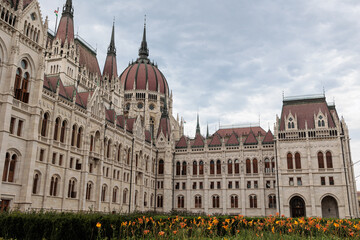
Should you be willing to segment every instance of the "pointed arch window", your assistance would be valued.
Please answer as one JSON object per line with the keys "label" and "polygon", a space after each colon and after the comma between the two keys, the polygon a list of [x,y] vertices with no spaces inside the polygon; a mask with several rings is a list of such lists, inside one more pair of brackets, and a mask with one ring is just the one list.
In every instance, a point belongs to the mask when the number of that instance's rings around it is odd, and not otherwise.
{"label": "pointed arch window", "polygon": [[274,195],[269,195],[268,199],[269,203],[269,208],[276,208],[276,196]]}
{"label": "pointed arch window", "polygon": [[20,63],[20,67],[17,69],[15,78],[14,89],[14,98],[25,103],[28,103],[29,99],[29,92],[28,92],[30,77],[29,68],[27,60],[23,59]]}
{"label": "pointed arch window", "polygon": [[118,188],[116,187],[113,188],[112,202],[114,203],[118,202],[117,201]]}
{"label": "pointed arch window", "polygon": [[271,160],[271,169],[274,174],[275,171],[275,160],[273,157]]}
{"label": "pointed arch window", "polygon": [[159,161],[158,174],[160,175],[164,174],[164,161],[162,159]]}
{"label": "pointed arch window", "polygon": [[267,157],[264,161],[265,163],[265,172],[266,174],[270,173],[270,161]]}
{"label": "pointed arch window", "polygon": [[92,183],[90,182],[87,183],[86,192],[86,200],[90,200],[92,195],[91,191],[92,193]]}
{"label": "pointed arch window", "polygon": [[92,134],[90,137],[90,152],[94,151],[93,150],[94,138]]}
{"label": "pointed arch window", "polygon": [[296,152],[298,153],[295,153],[295,165],[296,169],[301,169],[301,158],[300,153]]}
{"label": "pointed arch window", "polygon": [[178,202],[178,208],[184,208],[184,196],[178,196],[178,200],[177,198]]}
{"label": "pointed arch window", "polygon": [[37,194],[38,193],[39,185],[39,180],[40,178],[38,173],[35,173],[33,180],[33,187],[32,192],[33,194]]}
{"label": "pointed arch window", "polygon": [[182,164],[182,175],[187,175],[187,169],[186,171],[187,163],[184,161]]}
{"label": "pointed arch window", "polygon": [[250,195],[249,198],[250,204],[250,208],[257,208],[257,196],[255,195]]}
{"label": "pointed arch window", "polygon": [[211,175],[215,174],[215,164],[213,160],[211,160],[210,163],[210,173]]}
{"label": "pointed arch window", "polygon": [[16,167],[17,155],[15,154],[13,154],[10,160],[10,153],[6,153],[6,156],[4,166],[2,181],[9,182],[14,182],[15,169]]}
{"label": "pointed arch window", "polygon": [[77,148],[80,148],[81,146],[82,136],[82,132],[83,130],[81,126],[78,130],[77,135],[77,143],[76,144]]}
{"label": "pointed arch window", "polygon": [[128,189],[125,188],[123,191],[123,204],[126,204],[127,202],[127,197]]}
{"label": "pointed arch window", "polygon": [[238,208],[238,196],[236,195],[232,195],[231,198],[231,208]]}
{"label": "pointed arch window", "polygon": [[57,196],[58,194],[58,184],[59,180],[58,176],[52,176],[51,180],[50,189],[50,196]]}
{"label": "pointed arch window", "polygon": [[41,132],[41,136],[46,137],[47,133],[47,129],[49,118],[49,114],[47,113],[46,112],[43,116],[42,123]]}
{"label": "pointed arch window", "polygon": [[62,123],[60,137],[60,141],[61,143],[65,143],[65,138],[66,132],[67,122],[64,120]]}
{"label": "pointed arch window", "polygon": [[68,191],[68,198],[76,198],[76,194],[75,187],[76,182],[75,179],[71,179],[69,180]]}
{"label": "pointed arch window", "polygon": [[232,174],[233,172],[233,164],[231,159],[229,159],[228,162],[227,166],[228,164],[228,174]]}
{"label": "pointed arch window", "polygon": [[237,159],[234,161],[235,165],[234,163],[235,167],[235,174],[239,174],[240,173],[240,169],[239,160]]}
{"label": "pointed arch window", "polygon": [[250,159],[246,159],[246,173],[249,174],[251,173],[251,163]]}
{"label": "pointed arch window", "polygon": [[327,151],[326,154],[326,160],[327,168],[333,168],[332,155],[330,151]]}
{"label": "pointed arch window", "polygon": [[253,159],[253,173],[258,173],[258,161],[255,157],[255,159]]}
{"label": "pointed arch window", "polygon": [[289,153],[287,155],[287,165],[288,169],[293,169],[293,162],[292,155],[293,154]]}
{"label": "pointed arch window", "polygon": [[318,167],[322,169],[324,168],[324,156],[322,152],[318,152]]}
{"label": "pointed arch window", "polygon": [[181,170],[181,165],[179,161],[176,163],[176,175],[178,175],[179,177]]}
{"label": "pointed arch window", "polygon": [[193,175],[197,175],[197,161],[193,161]]}
{"label": "pointed arch window", "polygon": [[107,187],[105,184],[102,186],[101,197],[101,201],[104,202],[106,201]]}
{"label": "pointed arch window", "polygon": [[216,165],[216,174],[221,174],[221,161],[219,160],[217,160]]}
{"label": "pointed arch window", "polygon": [[111,157],[111,145],[112,143],[110,139],[107,144],[107,150],[106,157],[109,158]]}
{"label": "pointed arch window", "polygon": [[212,196],[213,209],[214,208],[220,208],[220,197],[217,195],[216,195]]}
{"label": "pointed arch window", "polygon": [[71,144],[71,146],[74,146],[75,145],[75,141],[77,129],[76,125],[74,124],[72,128]]}
{"label": "pointed arch window", "polygon": [[162,195],[158,195],[157,198],[157,207],[159,208],[163,208],[163,196]]}
{"label": "pointed arch window", "polygon": [[54,135],[54,140],[58,140],[58,135],[60,124],[60,119],[59,117],[55,120]]}
{"label": "pointed arch window", "polygon": [[195,197],[195,208],[202,208],[202,197],[198,195],[196,196]]}
{"label": "pointed arch window", "polygon": [[203,175],[204,173],[204,162],[201,160],[199,163],[199,175]]}

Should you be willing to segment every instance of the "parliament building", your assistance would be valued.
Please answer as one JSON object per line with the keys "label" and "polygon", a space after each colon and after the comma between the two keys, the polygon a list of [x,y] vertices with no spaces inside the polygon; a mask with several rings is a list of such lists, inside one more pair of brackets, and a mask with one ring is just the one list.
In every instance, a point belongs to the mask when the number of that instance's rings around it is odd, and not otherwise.
{"label": "parliament building", "polygon": [[0,0],[0,172],[2,176],[0,183],[0,210],[18,209],[22,211],[33,210],[78,211],[97,211],[123,213],[138,211],[169,212],[173,210],[214,214],[261,216],[279,213],[289,217],[308,216],[351,218],[359,217],[354,174],[349,141],[349,131],[344,119],[340,118],[335,105],[326,101],[325,95],[284,98],[280,116],[274,115],[275,123],[273,131],[266,131],[259,126],[221,128],[211,135],[201,135],[199,121],[194,137],[184,136],[184,118],[173,117],[173,96],[168,81],[157,65],[149,59],[145,25],[137,59],[130,62],[127,68],[118,73],[114,32],[103,41],[109,42],[105,64],[100,68],[96,54],[96,50],[74,32],[74,8],[71,0],[66,0],[56,32],[48,30],[48,18],[43,18],[38,0]]}

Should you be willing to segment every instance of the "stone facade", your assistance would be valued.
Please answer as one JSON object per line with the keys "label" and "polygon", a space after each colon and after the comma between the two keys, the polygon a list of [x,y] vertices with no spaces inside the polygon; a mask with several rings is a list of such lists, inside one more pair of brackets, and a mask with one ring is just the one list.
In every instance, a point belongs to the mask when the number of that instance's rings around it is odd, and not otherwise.
{"label": "stone facade", "polygon": [[50,33],[47,19],[43,22],[39,4],[36,0],[1,0],[0,6],[0,112],[3,117],[0,122],[0,171],[3,177],[0,183],[1,209],[76,211],[83,210],[126,212],[155,210],[167,212],[173,210],[255,216],[273,215],[277,212],[290,216],[358,217],[356,190],[349,144],[349,133],[344,119],[339,119],[335,106],[326,103],[325,96],[314,96],[310,98],[284,99],[282,117],[277,117],[273,134],[258,127],[224,128],[205,138],[201,135],[199,126],[194,140],[184,136],[183,119],[174,119],[172,111],[173,97],[166,79],[155,64],[149,60],[145,26],[138,59],[130,64],[119,76],[117,72],[114,27],[104,68],[101,73],[94,49],[74,33],[74,11],[71,0],[66,0],[57,32]]}

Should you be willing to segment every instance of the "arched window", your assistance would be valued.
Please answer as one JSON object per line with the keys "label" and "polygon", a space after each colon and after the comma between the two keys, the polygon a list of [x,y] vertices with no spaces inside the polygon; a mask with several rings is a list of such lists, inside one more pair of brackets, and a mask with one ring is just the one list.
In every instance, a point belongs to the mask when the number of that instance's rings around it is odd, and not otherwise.
{"label": "arched window", "polygon": [[93,150],[94,138],[92,134],[90,137],[90,152],[94,151]]}
{"label": "arched window", "polygon": [[289,121],[288,123],[288,127],[290,130],[291,126],[291,123]]}
{"label": "arched window", "polygon": [[6,156],[4,165],[3,176],[2,181],[9,182],[14,182],[15,169],[16,167],[17,155],[15,154],[13,154],[10,160],[10,154],[8,153],[6,153]]}
{"label": "arched window", "polygon": [[123,191],[123,204],[126,204],[127,202],[127,195],[128,189],[125,188]]}
{"label": "arched window", "polygon": [[[120,162],[121,160],[121,144],[118,145],[117,157],[117,161]],[[146,172],[148,167],[148,162],[146,162]]]}
{"label": "arched window", "polygon": [[229,159],[228,162],[228,174],[232,174],[233,172],[233,167],[232,160]]}
{"label": "arched window", "polygon": [[72,128],[71,142],[71,146],[75,146],[75,139],[77,130],[77,126],[74,124]]}
{"label": "arched window", "polygon": [[203,175],[204,173],[204,162],[201,160],[199,163],[199,175]]}
{"label": "arched window", "polygon": [[255,195],[251,195],[249,196],[250,204],[250,208],[257,208],[257,196]]}
{"label": "arched window", "polygon": [[65,142],[65,138],[66,130],[67,122],[64,120],[62,123],[60,137],[60,142],[63,143]]}
{"label": "arched window", "polygon": [[130,156],[131,148],[129,148],[127,152],[127,165],[131,164],[130,163]]}
{"label": "arched window", "polygon": [[195,197],[195,208],[202,208],[202,197],[198,195],[196,196]]}
{"label": "arched window", "polygon": [[28,87],[30,79],[29,68],[28,64],[29,65],[27,61],[23,59],[20,64],[20,67],[17,69],[16,74],[14,86],[14,97],[20,101],[27,103],[28,103],[29,99]]}
{"label": "arched window", "polygon": [[212,196],[213,208],[219,208],[220,206],[220,199],[218,195],[214,195]]}
{"label": "arched window", "polygon": [[255,157],[255,159],[253,159],[253,173],[258,173],[258,161]]}
{"label": "arched window", "polygon": [[163,196],[162,195],[158,195],[157,198],[157,207],[159,208],[163,208]]}
{"label": "arched window", "polygon": [[195,161],[193,161],[193,175],[197,175],[197,162]]}
{"label": "arched window", "polygon": [[33,187],[32,192],[33,194],[37,194],[38,193],[39,185],[39,180],[40,182],[39,174],[37,173],[35,173],[33,180]]}
{"label": "arched window", "polygon": [[318,152],[318,167],[320,168],[324,168],[324,157],[322,152]]}
{"label": "arched window", "polygon": [[299,152],[295,153],[295,165],[296,169],[301,169],[301,158],[299,153],[297,153]]}
{"label": "arched window", "polygon": [[51,180],[50,189],[50,196],[57,196],[58,194],[58,190],[57,192],[58,187],[59,177],[57,176],[52,176]]}
{"label": "arched window", "polygon": [[215,165],[213,160],[211,160],[210,163],[210,174],[215,174]]}
{"label": "arched window", "polygon": [[234,163],[235,167],[235,174],[239,174],[240,172],[239,160],[237,158],[234,162],[235,164]]}
{"label": "arched window", "polygon": [[182,163],[182,175],[186,175],[187,174],[186,167],[187,165],[185,161]]}
{"label": "arched window", "polygon": [[154,199],[153,201],[154,197],[154,194],[151,194],[150,201],[150,207],[153,207],[153,203]]}
{"label": "arched window", "polygon": [[87,183],[86,192],[86,200],[90,200],[91,198],[91,197],[92,193],[91,195],[92,189],[92,183],[90,182]]}
{"label": "arched window", "polygon": [[159,176],[160,174],[164,174],[164,161],[161,159],[159,162],[158,171]]}
{"label": "arched window", "polygon": [[270,173],[270,161],[267,157],[264,161],[265,165],[265,173]]}
{"label": "arched window", "polygon": [[177,201],[178,199],[178,208],[184,208],[184,196],[178,196]]}
{"label": "arched window", "polygon": [[273,174],[275,171],[275,160],[273,157],[271,160],[271,167]]}
{"label": "arched window", "polygon": [[111,156],[111,145],[112,143],[110,139],[107,144],[107,152],[106,157],[109,159]]}
{"label": "arched window", "polygon": [[76,198],[76,194],[75,187],[76,182],[75,179],[71,179],[69,180],[68,191],[68,198]]}
{"label": "arched window", "polygon": [[318,120],[318,127],[321,127],[321,120]]}
{"label": "arched window", "polygon": [[274,195],[269,195],[269,208],[276,208],[276,196]]}
{"label": "arched window", "polygon": [[231,198],[231,208],[238,208],[238,196],[236,195],[232,195]]}
{"label": "arched window", "polygon": [[216,174],[221,174],[221,161],[219,160],[217,160],[216,165]]}
{"label": "arched window", "polygon": [[144,196],[144,207],[147,207],[147,194],[145,191]]}
{"label": "arched window", "polygon": [[106,198],[107,190],[107,186],[105,183],[102,187],[101,196],[101,201],[104,202],[105,202]]}
{"label": "arched window", "polygon": [[54,135],[54,140],[58,140],[58,135],[60,124],[60,119],[59,117],[55,120]]}
{"label": "arched window", "polygon": [[247,174],[251,173],[251,163],[250,159],[246,159],[246,172]]}
{"label": "arched window", "polygon": [[181,169],[181,165],[179,161],[176,163],[176,175],[180,175]]}
{"label": "arched window", "polygon": [[288,169],[293,169],[293,162],[292,155],[293,154],[289,153],[287,155],[287,165]]}
{"label": "arched window", "polygon": [[77,143],[76,144],[77,148],[80,148],[81,147],[82,133],[83,130],[81,126],[78,130],[77,135]]}
{"label": "arched window", "polygon": [[326,158],[327,168],[333,168],[332,155],[330,151],[327,151],[326,154]]}
{"label": "arched window", "polygon": [[42,122],[41,135],[41,136],[46,137],[47,133],[47,129],[49,118],[49,114],[47,113],[46,112],[43,116]]}
{"label": "arched window", "polygon": [[117,201],[118,188],[116,187],[113,188],[112,202],[114,203],[118,202]]}
{"label": "arched window", "polygon": [[295,129],[294,123],[293,121],[291,125],[293,129],[294,127]]}

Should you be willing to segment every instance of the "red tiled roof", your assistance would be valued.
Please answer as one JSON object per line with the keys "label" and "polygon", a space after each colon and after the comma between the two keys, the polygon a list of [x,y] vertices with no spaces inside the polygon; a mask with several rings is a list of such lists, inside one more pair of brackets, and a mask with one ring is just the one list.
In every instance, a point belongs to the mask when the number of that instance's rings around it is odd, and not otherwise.
{"label": "red tiled roof", "polygon": [[94,93],[92,92],[84,92],[78,93],[77,91],[76,100],[76,104],[86,109],[87,107],[89,96],[90,96]]}
{"label": "red tiled roof", "polygon": [[150,142],[151,142],[151,134],[149,130],[146,130],[145,133],[145,141]]}
{"label": "red tiled roof", "polygon": [[112,123],[115,123],[115,117],[116,113],[115,115],[115,110],[113,109],[105,109],[106,120]]}
{"label": "red tiled roof", "polygon": [[250,133],[247,137],[244,143],[245,144],[257,144],[258,142],[253,132],[251,130]]}
{"label": "red tiled roof", "polygon": [[[11,6],[15,8],[16,9],[18,8],[19,0],[3,0],[3,2],[7,2],[11,4]],[[24,0],[23,3],[23,9],[24,9],[34,0]]]}
{"label": "red tiled roof", "polygon": [[116,56],[112,54],[109,54],[106,59],[103,71],[103,76],[107,75],[110,79],[111,79],[118,76],[117,71],[117,65]]}
{"label": "red tiled roof", "polygon": [[125,91],[128,90],[133,90],[135,84],[135,89],[141,90],[145,90],[147,85],[149,90],[154,91],[158,91],[161,93],[165,93],[166,88],[166,94],[169,94],[168,85],[166,79],[157,67],[150,63],[138,62],[134,62],[125,69],[120,76],[120,79]]}
{"label": "red tiled roof", "polygon": [[222,145],[219,135],[215,133],[212,138],[209,144],[207,145],[212,146],[220,146]]}
{"label": "red tiled roof", "polygon": [[67,38],[68,42],[69,43],[74,40],[74,23],[72,17],[71,17],[68,15],[63,15],[61,18],[57,31],[56,36],[57,39],[58,37],[61,41],[62,46]]}
{"label": "red tiled roof", "polygon": [[68,86],[64,87],[64,88],[66,92],[66,94],[70,100],[73,100],[74,90],[75,90],[75,86]]}
{"label": "red tiled roof", "polygon": [[285,120],[291,111],[291,113],[295,118],[295,114],[297,118],[298,129],[302,130],[305,129],[305,122],[307,122],[308,129],[315,129],[314,114],[317,115],[320,109],[324,115],[327,115],[328,119],[328,124],[330,128],[334,128],[335,124],[331,114],[330,113],[329,108],[324,97],[323,98],[305,99],[293,101],[284,101],[281,118],[280,127],[281,131],[285,130]]}
{"label": "red tiled roof", "polygon": [[227,146],[238,146],[240,143],[238,139],[237,140],[237,136],[234,131],[230,136],[226,143]]}
{"label": "red tiled roof", "polygon": [[60,78],[59,83],[59,95],[68,100],[72,100],[72,96],[68,96],[67,91]]}
{"label": "red tiled roof", "polygon": [[204,147],[204,140],[202,136],[200,135],[202,134],[196,134],[196,136],[193,143],[192,142],[192,147]]}
{"label": "red tiled roof", "polygon": [[158,138],[160,134],[162,131],[165,137],[169,137],[171,132],[170,121],[168,118],[161,118],[158,130],[157,136]]}
{"label": "red tiled roof", "polygon": [[266,133],[266,134],[262,142],[264,144],[274,143],[274,137],[270,130]]}
{"label": "red tiled roof", "polygon": [[117,115],[117,123],[116,123],[118,127],[124,128],[125,123],[125,119],[123,115],[119,115],[118,117]]}
{"label": "red tiled roof", "polygon": [[81,67],[85,66],[87,68],[90,73],[97,75],[100,77],[101,75],[101,73],[96,54],[89,50],[80,42],[79,41],[78,47],[79,45],[80,55],[79,63]]}
{"label": "red tiled roof", "polygon": [[130,118],[126,120],[126,130],[131,133],[133,133],[133,128],[136,118]]}
{"label": "red tiled roof", "polygon": [[264,130],[260,127],[245,127],[241,128],[235,128],[223,129],[219,129],[216,133],[220,135],[221,137],[230,136],[231,136],[234,131],[238,137],[239,136],[248,135],[250,132],[251,131],[257,134],[260,132],[261,135],[264,136],[266,135],[266,131]]}
{"label": "red tiled roof", "polygon": [[57,84],[59,80],[59,77],[58,76],[48,77],[45,75],[44,77],[44,81],[43,86],[47,89],[55,93],[57,88]]}
{"label": "red tiled roof", "polygon": [[187,138],[184,136],[182,136],[178,142],[177,141],[176,148],[187,148]]}

